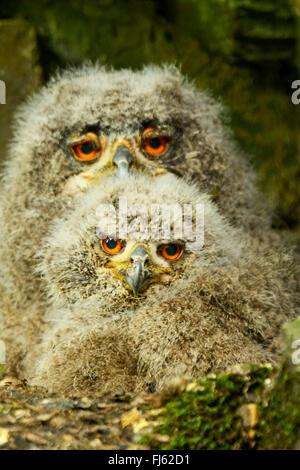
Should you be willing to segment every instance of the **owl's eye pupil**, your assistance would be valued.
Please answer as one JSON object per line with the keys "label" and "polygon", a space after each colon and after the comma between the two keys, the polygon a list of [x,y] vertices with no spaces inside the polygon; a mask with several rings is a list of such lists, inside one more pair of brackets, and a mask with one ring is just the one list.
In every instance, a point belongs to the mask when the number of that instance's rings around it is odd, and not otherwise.
{"label": "owl's eye pupil", "polygon": [[154,149],[156,149],[160,147],[161,145],[161,141],[160,139],[156,137],[157,138],[152,138],[149,142],[149,146],[153,148]]}
{"label": "owl's eye pupil", "polygon": [[117,240],[113,239],[114,238],[110,238],[106,240],[106,245],[109,249],[113,249],[116,248],[117,244]]}
{"label": "owl's eye pupil", "polygon": [[94,149],[93,144],[89,142],[86,142],[82,144],[81,145],[80,149],[82,153],[87,154],[91,153]]}
{"label": "owl's eye pupil", "polygon": [[166,248],[166,253],[170,256],[175,256],[177,254],[178,250],[178,246],[174,244],[169,244]]}

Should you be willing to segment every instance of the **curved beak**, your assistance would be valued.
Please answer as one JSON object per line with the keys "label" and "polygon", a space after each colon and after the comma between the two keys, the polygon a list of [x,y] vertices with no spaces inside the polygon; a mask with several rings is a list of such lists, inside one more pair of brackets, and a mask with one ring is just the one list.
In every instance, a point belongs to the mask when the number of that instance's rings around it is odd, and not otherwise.
{"label": "curved beak", "polygon": [[113,163],[117,166],[118,170],[117,171],[117,175],[119,178],[123,178],[127,176],[129,172],[129,168],[133,160],[133,157],[130,151],[127,146],[123,145],[119,145],[121,146],[118,146],[115,153],[113,157]]}
{"label": "curved beak", "polygon": [[147,287],[149,283],[152,276],[151,272],[145,268],[149,257],[148,252],[143,245],[138,245],[131,254],[131,264],[127,271],[122,273],[124,279],[135,295],[146,287]]}

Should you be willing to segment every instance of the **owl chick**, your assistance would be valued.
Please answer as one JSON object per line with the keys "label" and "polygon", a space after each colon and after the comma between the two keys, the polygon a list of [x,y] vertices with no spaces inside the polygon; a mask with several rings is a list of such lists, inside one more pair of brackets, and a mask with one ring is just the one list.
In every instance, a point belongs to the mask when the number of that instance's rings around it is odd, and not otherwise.
{"label": "owl chick", "polygon": [[[197,378],[201,372],[216,371],[241,362],[275,362],[279,350],[278,337],[280,324],[293,314],[293,303],[285,278],[288,274],[288,266],[266,247],[255,246],[242,230],[232,228],[205,194],[199,193],[195,185],[188,184],[172,175],[165,175],[158,178],[133,174],[124,180],[111,176],[102,179],[101,186],[95,186],[74,201],[74,207],[52,225],[51,232],[39,254],[39,268],[45,289],[49,294],[49,305],[42,320],[32,321],[35,326],[24,340],[27,344],[27,352],[20,366],[23,375],[33,384],[45,386],[52,391],[66,392],[75,391],[89,393],[125,390],[152,390],[161,388],[169,378],[179,374]],[[183,212],[177,211],[170,218],[170,233],[166,232],[159,215],[165,206],[175,208],[192,207],[186,217],[187,225],[193,232],[177,234]],[[126,238],[119,233],[124,227],[123,203],[126,198]],[[191,240],[191,234],[200,233],[203,228],[204,240]],[[204,219],[197,219],[202,206]],[[27,315],[24,311],[23,322],[27,322]]]}
{"label": "owl chick", "polygon": [[[49,84],[19,110],[15,124],[15,130],[7,161],[0,196],[0,211],[1,303],[0,308],[4,315],[10,318],[15,317],[13,331],[19,342],[19,351],[15,356],[22,357],[26,352],[23,336],[24,328],[30,333],[37,319],[36,312],[42,309],[45,301],[45,293],[40,284],[39,275],[35,273],[35,254],[41,247],[53,217],[62,216],[67,208],[73,205],[73,198],[93,186],[101,186],[103,177],[115,172],[121,180],[129,171],[146,172],[159,178],[166,172],[172,172],[194,179],[201,190],[218,196],[217,201],[221,211],[232,223],[261,233],[268,224],[268,218],[253,186],[253,174],[245,159],[240,156],[231,139],[224,130],[221,121],[222,108],[205,92],[199,91],[183,77],[175,67],[147,67],[137,72],[127,70],[113,71],[97,66],[87,66],[76,70],[72,69],[52,79]],[[25,310],[28,316],[28,322],[20,327],[19,317]]]}

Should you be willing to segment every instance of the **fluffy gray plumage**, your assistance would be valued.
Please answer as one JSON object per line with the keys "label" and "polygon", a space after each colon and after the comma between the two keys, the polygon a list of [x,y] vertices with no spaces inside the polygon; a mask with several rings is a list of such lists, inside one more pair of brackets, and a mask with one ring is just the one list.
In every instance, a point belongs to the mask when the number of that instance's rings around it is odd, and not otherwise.
{"label": "fluffy gray plumage", "polygon": [[[35,253],[43,251],[51,222],[55,217],[63,217],[68,210],[78,206],[76,200],[95,188],[101,190],[104,178],[116,170],[114,158],[119,147],[124,146],[131,154],[130,171],[150,175],[159,180],[166,171],[194,180],[198,189],[214,197],[221,213],[237,228],[253,234],[253,242],[261,247],[261,253],[269,248],[259,241],[269,237],[269,216],[254,187],[252,171],[223,126],[221,118],[223,110],[206,92],[201,92],[185,79],[175,67],[146,67],[137,73],[129,70],[115,71],[90,66],[75,70],[69,70],[56,77],[24,106],[18,112],[0,195],[1,222],[0,226],[1,286],[1,310],[4,321],[4,336],[6,340],[9,371],[24,375],[24,366],[36,337],[43,331],[48,292],[41,281]],[[143,131],[150,128],[159,135],[168,135],[171,143],[169,150],[158,157],[145,153]],[[71,143],[82,142],[91,135],[98,146],[95,160],[89,162],[77,160],[70,148]],[[272,267],[270,295],[274,293],[273,282],[281,284],[281,271],[275,274]],[[155,323],[145,333],[146,337],[156,328]],[[277,260],[272,251],[270,266]],[[280,239],[277,246],[284,251]],[[268,279],[268,270],[262,279]],[[189,300],[184,297],[181,306]],[[217,282],[218,277],[214,277],[211,282]],[[171,195],[175,188],[169,187]],[[260,270],[267,269],[264,263]],[[236,267],[236,277],[240,273]],[[47,288],[52,292],[51,284]],[[272,335],[268,333],[269,342]]]}
{"label": "fluffy gray plumage", "polygon": [[[169,174],[156,178],[140,175],[133,175],[124,182],[114,177],[103,178],[101,187],[95,187],[74,201],[75,207],[53,224],[39,257],[39,270],[42,276],[45,291],[49,293],[49,304],[42,321],[27,339],[28,353],[23,364],[25,376],[34,384],[46,386],[53,391],[105,392],[122,388],[126,390],[159,389],[174,376],[182,375],[195,379],[202,372],[225,370],[226,366],[246,362],[275,362],[280,351],[279,329],[282,322],[293,316],[294,308],[289,284],[284,281],[289,273],[288,255],[283,253],[279,256],[266,246],[258,245],[241,230],[233,229],[220,214],[207,195],[199,193],[196,188]],[[129,205],[146,204],[149,213],[151,204],[201,204],[205,207],[205,245],[195,251],[185,251],[178,260],[171,262],[164,260],[157,250],[161,243],[174,240],[158,240],[137,238],[136,228],[129,232],[124,251],[115,255],[104,253],[95,226],[101,227],[101,215],[96,210],[100,204],[114,203],[118,214],[118,200],[125,195]],[[117,274],[126,267],[136,243],[146,244],[149,255],[147,269],[160,275],[159,280],[136,296]]]}

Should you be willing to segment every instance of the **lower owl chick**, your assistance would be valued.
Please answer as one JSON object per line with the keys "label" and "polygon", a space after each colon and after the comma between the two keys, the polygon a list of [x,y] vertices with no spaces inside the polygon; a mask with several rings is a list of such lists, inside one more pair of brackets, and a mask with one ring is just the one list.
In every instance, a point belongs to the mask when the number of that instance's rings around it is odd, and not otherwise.
{"label": "lower owl chick", "polygon": [[112,177],[104,178],[100,188],[95,187],[79,198],[72,210],[64,217],[55,221],[45,245],[39,254],[39,269],[45,289],[49,294],[49,305],[42,320],[27,338],[28,352],[22,364],[23,375],[33,384],[45,386],[51,391],[67,392],[74,391],[89,393],[125,390],[158,390],[171,378],[179,374],[194,378],[202,372],[222,370],[231,365],[243,362],[275,362],[280,349],[279,328],[283,321],[294,315],[292,294],[286,281],[289,271],[288,254],[280,256],[264,245],[254,246],[254,241],[246,237],[244,231],[231,228],[207,195],[199,193],[195,187],[171,175],[154,178],[144,175],[131,175],[125,181]]}

